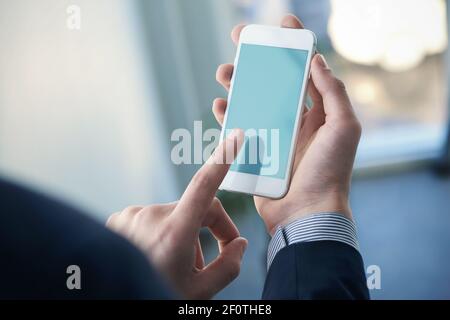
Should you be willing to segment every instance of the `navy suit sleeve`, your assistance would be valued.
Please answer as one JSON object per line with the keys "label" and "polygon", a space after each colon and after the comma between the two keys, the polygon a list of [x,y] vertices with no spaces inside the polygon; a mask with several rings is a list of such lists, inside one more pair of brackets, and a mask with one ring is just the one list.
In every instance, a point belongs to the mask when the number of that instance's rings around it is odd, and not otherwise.
{"label": "navy suit sleeve", "polygon": [[[0,214],[0,299],[167,299],[172,297],[171,293],[144,255],[130,243],[118,235],[110,231],[102,225],[70,207],[41,195],[5,182],[0,181],[0,195],[1,199]],[[71,265],[77,265],[81,271],[81,290],[69,290],[66,283],[69,275],[66,268]]]}
{"label": "navy suit sleeve", "polygon": [[369,293],[367,287],[362,258],[358,251],[351,246],[337,241],[315,241],[313,242],[301,242],[290,245],[280,250],[273,261],[267,275],[262,298],[267,299],[369,299]]}

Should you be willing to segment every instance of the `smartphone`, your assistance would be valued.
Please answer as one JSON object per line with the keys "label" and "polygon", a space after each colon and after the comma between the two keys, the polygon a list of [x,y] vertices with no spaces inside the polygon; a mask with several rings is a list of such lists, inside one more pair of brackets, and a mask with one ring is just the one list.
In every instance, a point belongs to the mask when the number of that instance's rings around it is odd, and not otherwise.
{"label": "smartphone", "polygon": [[292,29],[258,25],[249,25],[242,30],[234,64],[235,68],[232,76],[228,99],[228,105],[221,134],[221,142],[233,128],[241,128],[245,134],[244,143],[220,187],[221,190],[257,195],[275,199],[284,197],[289,187],[297,137],[309,79],[311,59],[315,52],[316,38],[313,32],[303,29]]}

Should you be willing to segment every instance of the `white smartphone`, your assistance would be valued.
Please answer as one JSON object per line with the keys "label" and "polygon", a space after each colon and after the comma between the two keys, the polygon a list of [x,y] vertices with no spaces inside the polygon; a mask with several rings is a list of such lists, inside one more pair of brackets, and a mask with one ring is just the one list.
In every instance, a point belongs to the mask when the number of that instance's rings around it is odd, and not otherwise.
{"label": "white smartphone", "polygon": [[296,143],[310,72],[310,64],[316,48],[316,37],[311,31],[302,29],[293,29],[256,25],[249,25],[242,30],[234,64],[235,68],[232,76],[228,99],[228,105],[221,135],[222,141],[232,129],[237,128],[244,130],[245,136],[244,144],[219,189],[273,198],[282,198],[288,192]]}

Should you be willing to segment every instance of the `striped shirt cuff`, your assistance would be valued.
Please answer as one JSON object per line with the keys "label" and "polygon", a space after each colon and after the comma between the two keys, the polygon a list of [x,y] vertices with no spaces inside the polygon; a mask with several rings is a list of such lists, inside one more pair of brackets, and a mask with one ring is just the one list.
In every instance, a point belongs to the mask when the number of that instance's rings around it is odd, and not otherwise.
{"label": "striped shirt cuff", "polygon": [[305,218],[298,219],[283,227],[278,227],[269,244],[267,260],[267,269],[269,269],[277,253],[284,247],[300,242],[304,242],[330,240],[342,242],[351,246],[359,250],[356,233],[356,227],[353,221],[338,213],[320,213],[311,215]]}

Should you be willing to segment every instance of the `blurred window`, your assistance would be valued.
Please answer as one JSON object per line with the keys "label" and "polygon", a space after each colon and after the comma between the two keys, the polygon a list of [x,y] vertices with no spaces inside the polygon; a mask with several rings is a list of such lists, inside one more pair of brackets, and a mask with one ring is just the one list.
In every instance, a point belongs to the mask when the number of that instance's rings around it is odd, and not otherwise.
{"label": "blurred window", "polygon": [[318,38],[320,52],[324,54],[336,73],[346,84],[354,106],[363,124],[364,131],[357,157],[357,167],[363,167],[410,160],[427,159],[438,156],[445,141],[447,121],[447,73],[445,59],[447,48],[447,29],[446,2],[442,0],[321,0],[310,1],[304,0],[253,0],[234,0],[238,11],[247,22],[277,24],[285,12],[293,12],[299,16],[307,27],[315,32]]}

